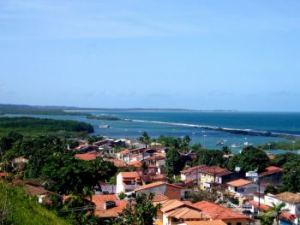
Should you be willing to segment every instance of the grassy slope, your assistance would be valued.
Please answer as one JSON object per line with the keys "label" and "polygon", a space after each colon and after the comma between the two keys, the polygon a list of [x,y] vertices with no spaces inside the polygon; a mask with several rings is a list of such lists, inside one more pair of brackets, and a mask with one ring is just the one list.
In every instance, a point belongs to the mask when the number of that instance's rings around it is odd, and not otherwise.
{"label": "grassy slope", "polygon": [[22,188],[18,187],[13,187],[6,183],[0,180],[0,209],[1,211],[4,207],[8,209],[9,214],[8,215],[8,220],[9,224],[19,225],[69,225],[69,223],[58,217],[52,212],[48,210],[40,205],[34,200],[27,198]]}

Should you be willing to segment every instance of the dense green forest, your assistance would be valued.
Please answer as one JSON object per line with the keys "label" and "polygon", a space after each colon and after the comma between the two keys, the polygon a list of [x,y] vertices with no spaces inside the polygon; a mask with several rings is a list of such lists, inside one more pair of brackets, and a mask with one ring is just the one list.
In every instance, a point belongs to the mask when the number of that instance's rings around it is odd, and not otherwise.
{"label": "dense green forest", "polygon": [[24,135],[43,135],[51,133],[55,133],[60,132],[60,133],[67,132],[71,133],[74,132],[91,133],[94,131],[92,125],[82,122],[67,120],[60,120],[46,119],[26,117],[0,117],[0,135],[11,132],[11,131],[18,132]]}
{"label": "dense green forest", "polygon": [[0,224],[11,225],[15,224],[38,225],[68,225],[69,223],[62,219],[57,216],[54,212],[50,211],[38,204],[35,199],[31,199],[27,197],[24,191],[21,187],[14,187],[8,184],[3,181],[0,181]]}

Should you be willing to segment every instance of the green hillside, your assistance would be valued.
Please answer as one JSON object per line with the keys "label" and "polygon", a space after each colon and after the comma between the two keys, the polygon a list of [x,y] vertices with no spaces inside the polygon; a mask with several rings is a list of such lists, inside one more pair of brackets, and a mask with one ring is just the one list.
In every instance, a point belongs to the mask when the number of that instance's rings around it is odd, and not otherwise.
{"label": "green hillside", "polygon": [[69,223],[58,217],[52,212],[43,207],[36,202],[36,200],[30,199],[26,196],[22,188],[18,187],[13,187],[6,183],[0,180],[0,224],[11,225],[69,225]]}

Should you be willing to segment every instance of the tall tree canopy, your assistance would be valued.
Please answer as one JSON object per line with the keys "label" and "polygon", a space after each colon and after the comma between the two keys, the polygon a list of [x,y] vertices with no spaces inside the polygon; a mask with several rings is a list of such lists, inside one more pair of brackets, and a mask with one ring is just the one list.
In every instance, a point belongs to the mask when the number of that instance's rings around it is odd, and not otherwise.
{"label": "tall tree canopy", "polygon": [[146,149],[151,142],[151,139],[147,132],[143,132],[142,136],[138,139],[141,141],[144,145],[145,143]]}
{"label": "tall tree canopy", "polygon": [[131,204],[123,211],[123,213],[120,218],[116,219],[116,221],[112,224],[117,225],[129,225],[127,224],[134,225],[153,225],[153,218],[157,216],[156,215],[157,211],[160,206],[160,205],[155,206],[152,204],[153,194],[141,194],[136,197],[136,201],[135,205]]}
{"label": "tall tree canopy", "polygon": [[185,162],[179,153],[177,149],[173,148],[169,148],[171,149],[168,149],[166,157],[166,167],[167,177],[171,180],[174,175],[178,175],[183,168],[184,168],[185,164]]}
{"label": "tall tree canopy", "polygon": [[254,147],[250,146],[242,150],[241,154],[235,156],[228,162],[228,166],[232,171],[236,166],[240,167],[242,172],[245,172],[257,170],[259,172],[263,171],[269,164],[270,160],[267,155],[264,151]]}
{"label": "tall tree canopy", "polygon": [[92,188],[100,181],[108,180],[111,177],[115,175],[116,169],[112,163],[105,161],[101,158],[96,158],[96,160],[90,161],[84,161],[78,160],[71,156],[66,154],[59,154],[59,153],[50,157],[47,162],[44,166],[42,170],[42,177],[46,179],[48,184],[48,188],[51,190],[67,194],[71,193],[80,194],[85,192],[85,188]]}

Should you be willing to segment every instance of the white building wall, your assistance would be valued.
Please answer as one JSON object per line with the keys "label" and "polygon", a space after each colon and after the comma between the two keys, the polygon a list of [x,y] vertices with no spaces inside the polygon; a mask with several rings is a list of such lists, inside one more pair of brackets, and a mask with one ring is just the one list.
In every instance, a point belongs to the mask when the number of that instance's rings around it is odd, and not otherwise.
{"label": "white building wall", "polygon": [[124,188],[123,178],[120,172],[117,176],[116,185],[116,193],[119,194],[122,192],[125,192],[125,186]]}
{"label": "white building wall", "polygon": [[136,193],[142,193],[151,194],[149,193],[158,194],[165,194],[166,192],[166,185],[162,185],[160,186],[151,188],[144,190],[139,191]]}

